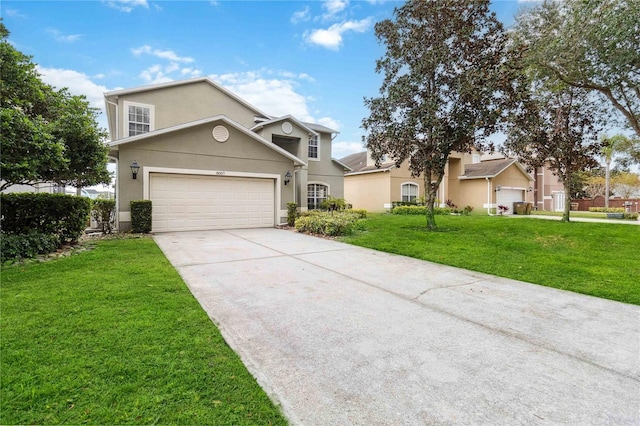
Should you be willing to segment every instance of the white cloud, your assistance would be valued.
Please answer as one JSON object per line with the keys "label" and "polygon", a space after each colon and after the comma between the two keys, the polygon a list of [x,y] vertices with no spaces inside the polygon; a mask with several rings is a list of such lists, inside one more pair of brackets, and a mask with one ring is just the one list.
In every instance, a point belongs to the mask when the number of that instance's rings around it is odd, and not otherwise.
{"label": "white cloud", "polygon": [[147,0],[106,0],[108,1],[103,0],[108,6],[121,11],[127,13],[131,12],[134,8],[139,7],[149,8]]}
{"label": "white cloud", "polygon": [[340,159],[348,155],[365,151],[365,149],[362,142],[354,142],[343,141],[339,142],[332,142],[332,156],[335,158]]}
{"label": "white cloud", "polygon": [[310,10],[309,6],[305,6],[305,8],[299,11],[294,12],[290,19],[290,23],[296,24],[300,22],[304,22],[309,20],[310,18]]}
{"label": "white cloud", "polygon": [[349,0],[327,0],[323,2],[322,7],[326,12],[322,16],[323,20],[327,20],[334,19],[336,15],[344,10],[349,4]]}
{"label": "white cloud", "polygon": [[26,15],[20,13],[18,10],[14,9],[6,9],[4,12],[6,16],[16,18],[26,18]]}
{"label": "white cloud", "polygon": [[130,49],[135,56],[139,56],[143,54],[148,54],[162,59],[166,59],[170,61],[188,63],[194,62],[194,59],[190,57],[181,57],[171,50],[162,50],[153,48],[148,45],[144,45],[137,48]]}
{"label": "white cloud", "polygon": [[41,75],[42,81],[59,89],[67,87],[72,95],[84,95],[92,107],[104,109],[104,102],[103,93],[108,90],[105,86],[100,85],[93,82],[90,77],[85,74],[73,70],[52,68],[45,68],[37,65],[37,70]]}
{"label": "white cloud", "polygon": [[314,30],[310,33],[306,34],[305,38],[308,43],[314,44],[333,50],[338,50],[342,43],[343,39],[343,34],[348,31],[353,31],[363,33],[371,26],[371,18],[367,18],[359,21],[347,21],[331,25],[328,29],[318,29]]}
{"label": "white cloud", "polygon": [[340,123],[336,120],[330,117],[320,117],[322,118],[317,119],[317,123],[338,131],[339,131],[340,127]]}
{"label": "white cloud", "polygon": [[82,37],[83,37],[83,34],[63,35],[59,30],[52,28],[45,30],[52,35],[57,41],[64,42],[74,42],[78,40]]}

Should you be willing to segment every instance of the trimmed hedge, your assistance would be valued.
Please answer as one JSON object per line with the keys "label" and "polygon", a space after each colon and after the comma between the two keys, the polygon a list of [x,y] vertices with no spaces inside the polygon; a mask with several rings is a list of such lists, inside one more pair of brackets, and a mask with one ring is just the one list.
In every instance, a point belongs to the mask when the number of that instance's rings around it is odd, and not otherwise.
{"label": "trimmed hedge", "polygon": [[610,207],[611,208],[599,207],[589,207],[588,210],[590,212],[598,212],[619,213],[624,213],[625,209],[621,207],[620,208],[616,208]]}
{"label": "trimmed hedge", "polygon": [[287,222],[288,226],[293,226],[295,225],[295,221],[298,215],[297,208],[297,203],[293,202],[289,202],[288,204],[287,202]]}
{"label": "trimmed hedge", "polygon": [[[420,206],[410,205],[408,206],[399,206],[392,209],[391,212],[392,214],[403,215],[426,215],[426,206]],[[452,208],[446,208],[434,207],[434,214],[439,215],[448,215],[452,213]]]}
{"label": "trimmed hedge", "polygon": [[137,233],[149,233],[152,229],[152,200],[134,200],[130,202],[132,232]]}
{"label": "trimmed hedge", "polygon": [[53,252],[60,246],[60,239],[57,235],[49,234],[45,234],[35,231],[21,235],[15,234],[0,233],[0,261],[3,263],[10,260],[16,260],[24,258],[32,258],[40,254],[45,254]]}
{"label": "trimmed hedge", "polygon": [[298,232],[302,232],[328,236],[340,236],[347,235],[356,230],[362,229],[363,225],[361,218],[361,214],[348,211],[349,210],[330,213],[319,211],[312,211],[304,213],[295,221],[295,227]]}
{"label": "trimmed hedge", "polygon": [[10,193],[0,195],[1,209],[1,226],[4,233],[16,235],[20,234],[25,235],[35,232],[43,234],[56,235],[61,243],[68,242],[76,242],[86,229],[91,207],[91,201],[87,198],[61,194],[37,193]]}

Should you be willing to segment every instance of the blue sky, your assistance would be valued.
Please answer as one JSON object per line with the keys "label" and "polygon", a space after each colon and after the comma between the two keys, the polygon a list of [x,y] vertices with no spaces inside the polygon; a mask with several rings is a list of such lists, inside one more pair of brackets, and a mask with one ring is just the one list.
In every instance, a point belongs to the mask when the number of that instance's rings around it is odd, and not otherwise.
{"label": "blue sky", "polygon": [[[57,87],[68,87],[72,93],[85,95],[93,106],[104,109],[103,92],[199,76],[210,77],[267,113],[275,116],[291,114],[302,120],[323,124],[340,132],[333,143],[333,155],[337,158],[362,150],[360,122],[369,113],[363,104],[363,97],[377,96],[382,77],[375,73],[375,60],[384,55],[384,48],[377,43],[373,29],[375,22],[392,17],[393,9],[403,2],[374,0],[282,1],[164,1],[140,0],[66,1],[19,1],[3,0],[1,14],[10,33],[9,40],[18,50],[34,58],[44,81]],[[527,2],[520,0],[493,0],[491,8],[505,25],[510,26],[518,9]],[[99,123],[106,128],[106,121],[103,115]]]}

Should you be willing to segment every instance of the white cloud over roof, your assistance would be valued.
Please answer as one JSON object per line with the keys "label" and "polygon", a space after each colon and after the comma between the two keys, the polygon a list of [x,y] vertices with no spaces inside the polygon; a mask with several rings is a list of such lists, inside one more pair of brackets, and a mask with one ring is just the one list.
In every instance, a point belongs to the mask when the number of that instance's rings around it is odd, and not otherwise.
{"label": "white cloud over roof", "polygon": [[147,0],[102,0],[110,7],[127,13],[131,12],[134,8],[138,7],[149,8]]}

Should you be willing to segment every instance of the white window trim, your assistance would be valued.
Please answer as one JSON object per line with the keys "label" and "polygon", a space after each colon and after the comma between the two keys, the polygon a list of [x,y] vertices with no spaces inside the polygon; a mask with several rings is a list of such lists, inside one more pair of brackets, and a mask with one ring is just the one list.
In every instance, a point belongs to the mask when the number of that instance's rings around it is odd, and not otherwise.
{"label": "white window trim", "polygon": [[[307,155],[307,157],[309,161],[320,161],[321,159],[321,137],[318,133],[318,135],[312,135],[312,134],[308,136]],[[315,137],[317,141],[317,157],[309,157],[309,140],[313,137]]]}
{"label": "white window trim", "polygon": [[406,185],[414,186],[417,188],[416,193],[416,202],[420,194],[420,187],[417,183],[410,181],[405,182],[401,183],[401,189],[401,201],[404,196],[403,193],[403,187]]}
{"label": "white window trim", "polygon": [[155,107],[154,105],[128,101],[123,101],[123,124],[124,122],[123,134],[127,136],[124,137],[130,137],[129,130],[129,124],[130,122],[128,117],[129,113],[129,106],[136,106],[149,109],[150,113],[149,112],[150,117],[149,130],[150,132],[155,130]]}
{"label": "white window trim", "polygon": [[308,190],[308,185],[314,184],[326,186],[327,190],[325,199],[329,197],[331,194],[331,189],[329,184],[325,182],[319,181],[308,181],[306,185],[307,185],[305,189],[306,196],[307,202],[309,197]]}

